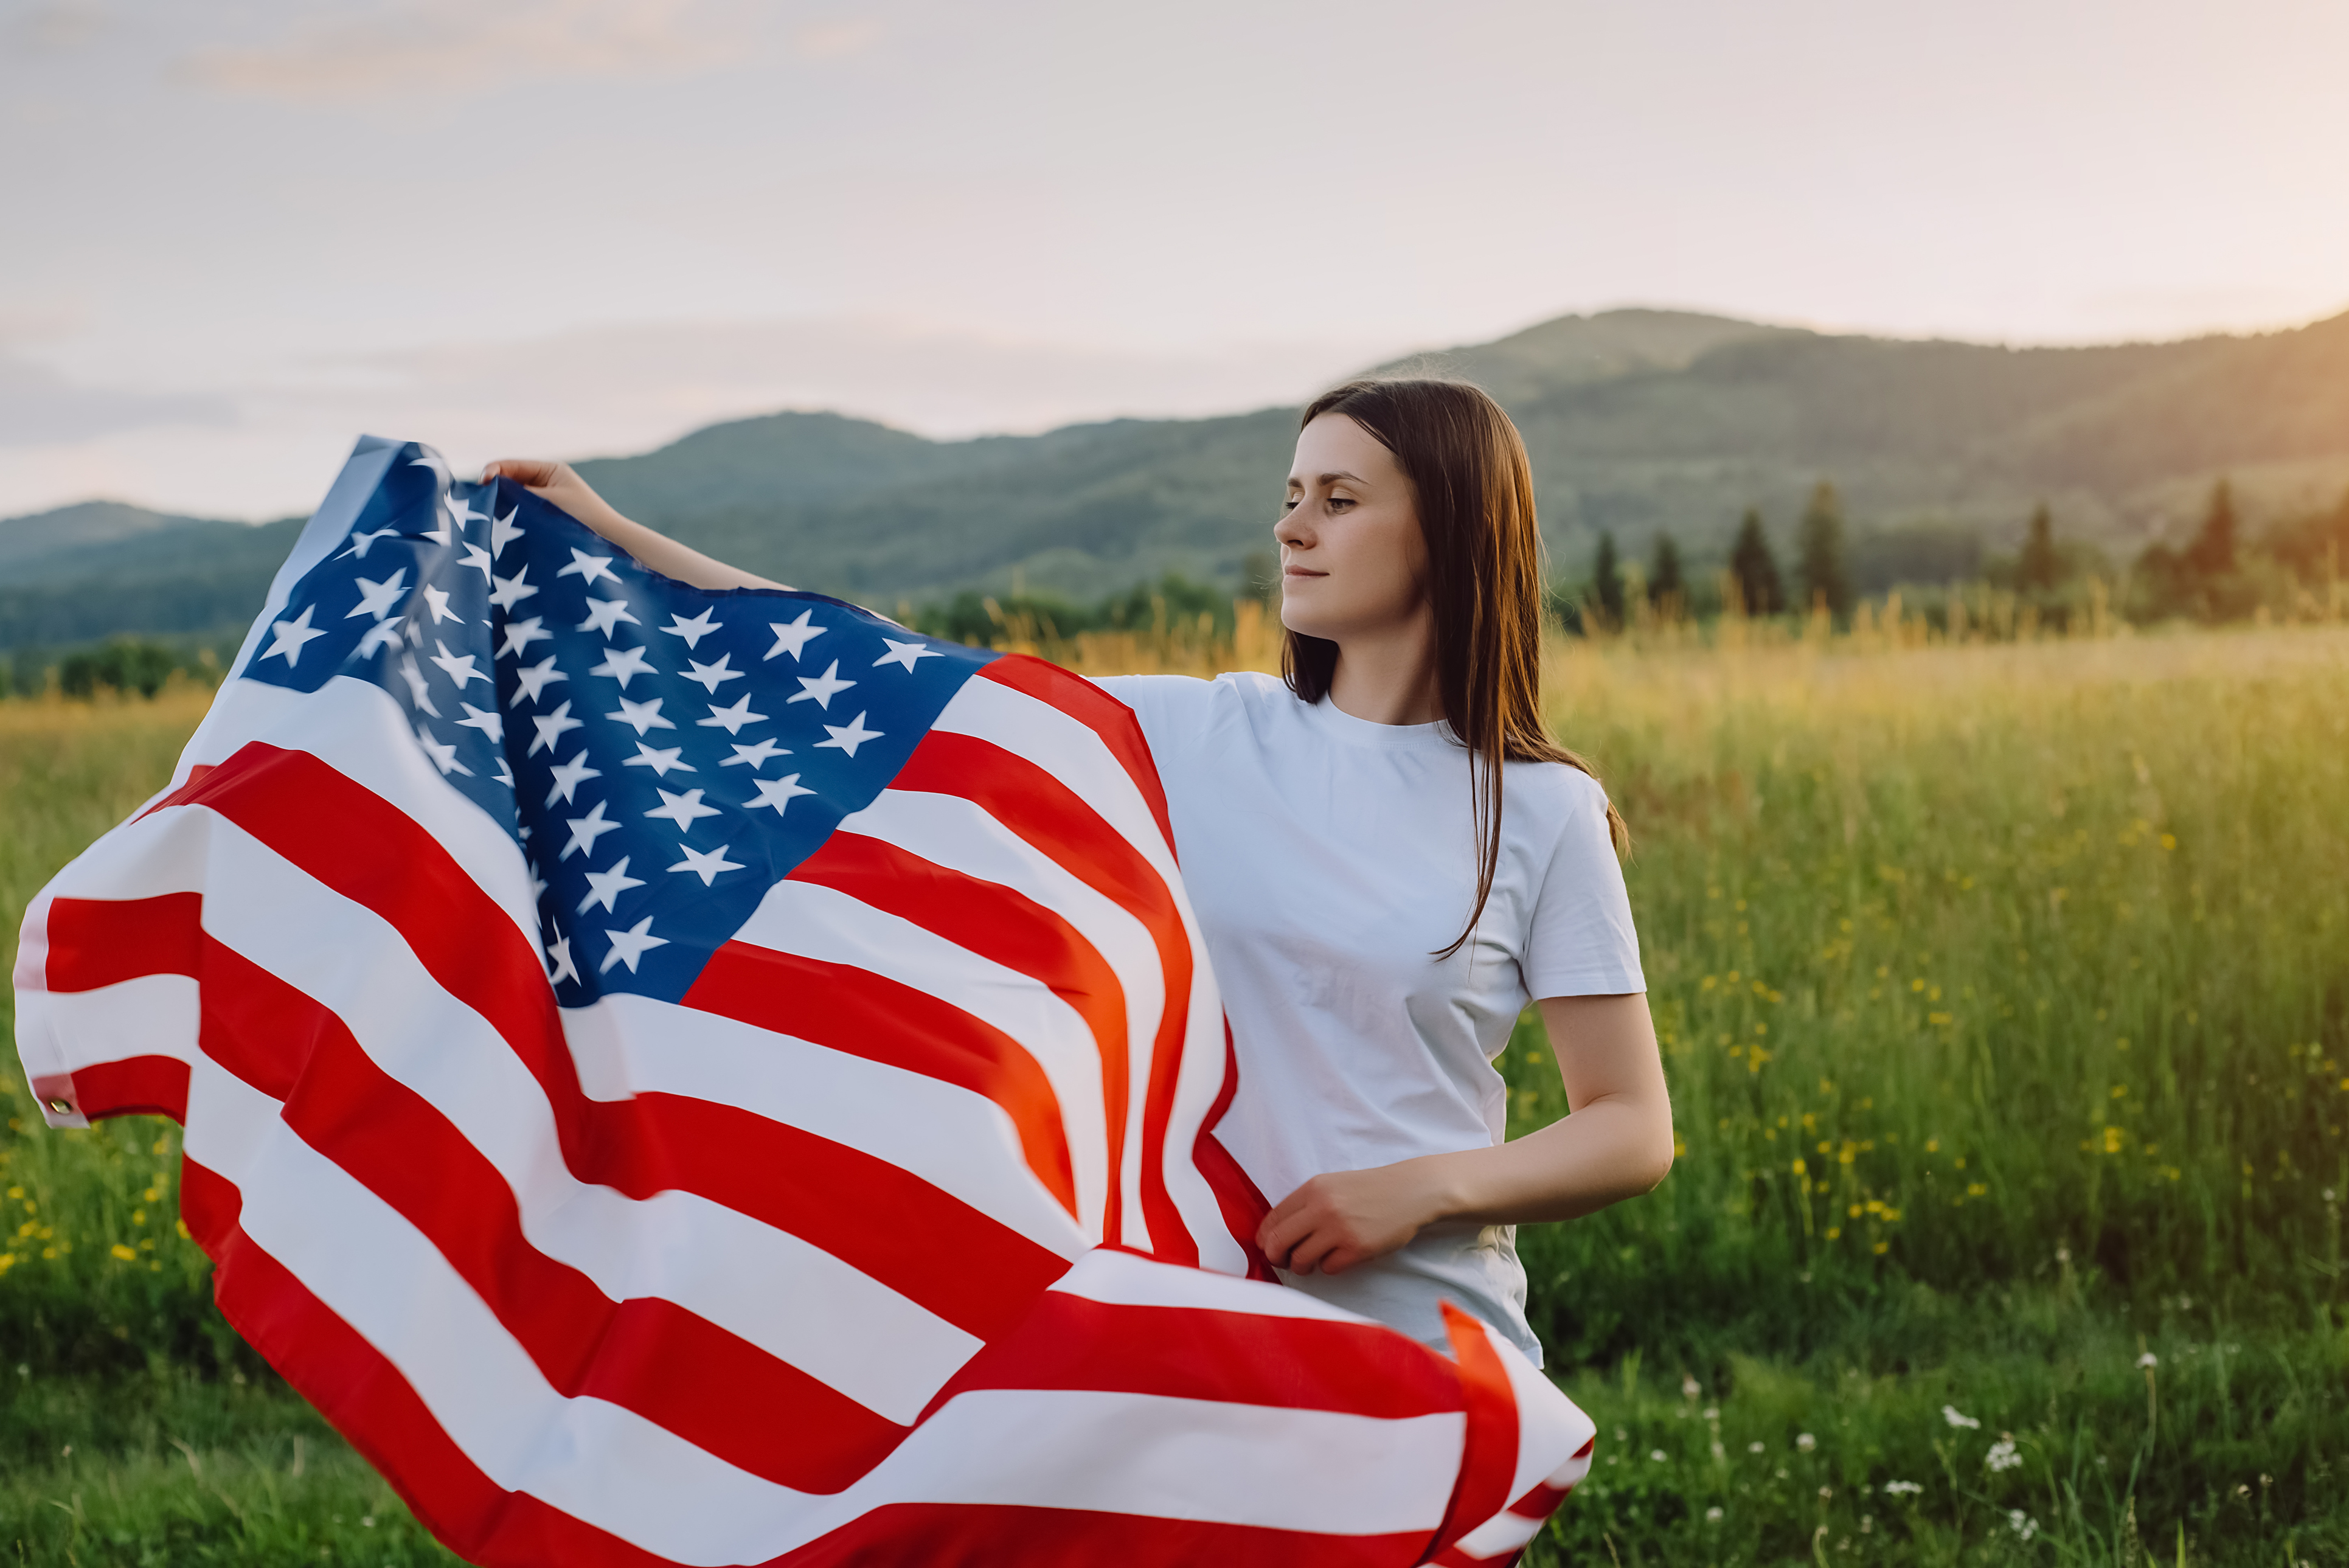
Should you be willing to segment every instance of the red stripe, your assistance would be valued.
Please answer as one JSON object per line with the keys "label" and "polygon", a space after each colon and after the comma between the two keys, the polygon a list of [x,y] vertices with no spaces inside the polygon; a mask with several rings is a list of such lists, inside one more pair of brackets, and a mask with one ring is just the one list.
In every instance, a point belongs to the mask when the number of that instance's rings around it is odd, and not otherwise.
{"label": "red stripe", "polygon": [[1017,1131],[1027,1164],[1073,1218],[1076,1207],[1071,1151],[1055,1092],[1043,1070],[1016,1040],[933,995],[866,971],[731,941],[714,952],[681,1004],[865,1059],[919,1073],[988,1098],[1007,1114]]}
{"label": "red stripe", "polygon": [[214,769],[212,764],[199,763],[191,766],[188,777],[180,787],[142,810],[131,820],[136,820],[169,807],[184,803]]}
{"label": "red stripe", "polygon": [[792,1568],[846,1568],[853,1564],[916,1564],[928,1568],[1402,1568],[1416,1562],[1426,1537],[1418,1533],[1336,1536],[1217,1522],[1076,1510],[1001,1505],[900,1503],[877,1508],[774,1563]]}
{"label": "red stripe", "polygon": [[1094,1390],[1399,1419],[1462,1410],[1464,1395],[1450,1365],[1433,1350],[1377,1325],[1197,1307],[1105,1303],[1062,1291],[1049,1291],[1016,1328],[982,1350],[930,1402],[932,1411],[959,1394],[980,1389]]}
{"label": "red stripe", "polygon": [[1227,1230],[1247,1256],[1248,1278],[1277,1283],[1278,1277],[1261,1251],[1256,1237],[1270,1206],[1261,1191],[1214,1133],[1236,1096],[1238,1070],[1231,1027],[1226,1020],[1224,1076],[1216,1098],[1202,1122],[1193,1150],[1194,1164],[1209,1185]]}
{"label": "red stripe", "polygon": [[[1068,786],[1029,760],[977,738],[935,729],[923,738],[889,788],[943,794],[971,801],[1009,831],[1133,914],[1153,936],[1165,984],[1165,1000],[1154,1042],[1143,1116],[1141,1200],[1153,1254],[1171,1263],[1197,1264],[1197,1245],[1164,1183],[1165,1140],[1187,1028],[1193,960],[1187,935],[1165,881],[1143,855]],[[1112,700],[1081,679],[1075,684],[1102,701]],[[1014,661],[1007,657],[987,666],[989,671]]]}
{"label": "red stripe", "polygon": [[1038,699],[1095,731],[1144,799],[1172,855],[1174,846],[1165,796],[1138,719],[1132,709],[1089,681],[1040,658],[1017,655],[1001,657],[978,669],[977,675]]}
{"label": "red stripe", "polygon": [[94,1064],[78,1068],[71,1074],[74,1106],[88,1120],[119,1115],[160,1114],[184,1124],[190,1074],[186,1061],[164,1056],[147,1056]]}
{"label": "red stripe", "polygon": [[[440,845],[401,811],[315,757],[250,742],[191,793],[335,892],[366,906],[394,927],[439,985],[489,1021],[543,1088],[567,1166],[581,1182],[605,1184],[639,1200],[668,1189],[689,1191],[795,1233],[979,1337],[1016,1318],[1035,1292],[1066,1269],[1065,1260],[890,1163],[730,1106],[662,1095],[600,1102],[585,1096],[562,1033],[558,1010],[533,945]],[[902,1222],[884,1227],[866,1222],[869,1212],[892,1212]],[[842,1204],[842,1192],[858,1192],[859,1204]]]}
{"label": "red stripe", "polygon": [[[1068,920],[1009,888],[943,867],[883,841],[837,830],[787,879],[831,888],[1046,985],[1082,1018],[1093,1037],[1101,1067],[1110,1172],[1123,1171],[1128,1106],[1129,1045],[1124,991],[1112,967]],[[1101,1239],[1114,1245],[1121,1236],[1122,1183],[1112,1176],[1107,1191]]]}
{"label": "red stripe", "polygon": [[87,991],[148,975],[169,974],[193,976],[198,973],[200,893],[186,892],[138,900],[98,901],[57,896],[49,905],[44,927],[49,946],[44,975],[47,990],[58,993]]}
{"label": "red stripe", "polygon": [[1436,1552],[1453,1546],[1461,1537],[1506,1509],[1516,1469],[1520,1428],[1515,1396],[1506,1369],[1483,1325],[1445,1300],[1441,1307],[1468,1418],[1460,1476],[1433,1544]]}

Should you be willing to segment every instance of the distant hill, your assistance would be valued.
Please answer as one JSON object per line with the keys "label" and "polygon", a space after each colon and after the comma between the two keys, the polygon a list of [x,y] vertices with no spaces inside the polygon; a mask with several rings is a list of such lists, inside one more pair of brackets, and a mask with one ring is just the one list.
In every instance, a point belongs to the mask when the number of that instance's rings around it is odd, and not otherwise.
{"label": "distant hill", "polygon": [[[1886,554],[1956,572],[2015,539],[2035,501],[2052,505],[2059,530],[2126,555],[2192,516],[2214,479],[2229,474],[2254,526],[2279,511],[2329,506],[2349,482],[2349,314],[2285,333],[2081,348],[2026,348],[1831,335],[1689,313],[1630,310],[1555,319],[1496,341],[1396,361],[1381,370],[1464,375],[1494,391],[1526,432],[1549,540],[1564,568],[1580,568],[1600,528],[1637,554],[1663,529],[1679,538],[1696,571],[1720,557],[1744,508],[1757,504],[1782,540],[1816,480],[1836,481],[1859,535],[1895,530],[1917,547]],[[1114,420],[1026,436],[941,442],[840,415],[792,413],[718,424],[647,455],[582,461],[580,469],[623,511],[754,571],[885,605],[1017,585],[1087,600],[1170,571],[1237,587],[1268,536],[1294,435],[1295,410],[1275,408],[1201,420]],[[0,523],[0,647],[79,641],[118,631],[195,631],[248,619],[291,536],[290,523],[258,530],[95,502]]]}

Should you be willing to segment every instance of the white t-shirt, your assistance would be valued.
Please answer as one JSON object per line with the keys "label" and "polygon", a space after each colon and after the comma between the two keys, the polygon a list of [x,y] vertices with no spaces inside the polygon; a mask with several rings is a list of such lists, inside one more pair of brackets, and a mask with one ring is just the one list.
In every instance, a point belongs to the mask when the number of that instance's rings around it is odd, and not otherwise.
{"label": "white t-shirt", "polygon": [[[1608,835],[1603,789],[1588,775],[1560,763],[1506,763],[1500,854],[1489,900],[1472,939],[1447,960],[1432,956],[1457,936],[1474,903],[1476,870],[1468,755],[1442,723],[1387,727],[1298,699],[1277,676],[1241,673],[1207,680],[1154,676],[1108,677],[1097,683],[1136,712],[1166,790],[1177,853],[1232,1026],[1240,1081],[1216,1135],[1273,1203],[1315,1175],[1499,1143],[1505,1136],[1506,1088],[1492,1064],[1529,998],[1645,991],[1625,884]],[[1541,1358],[1525,1317],[1526,1280],[1510,1226],[1433,1225],[1399,1252],[1334,1275],[1282,1276],[1292,1286],[1444,1347],[1439,1301],[1448,1297]]]}

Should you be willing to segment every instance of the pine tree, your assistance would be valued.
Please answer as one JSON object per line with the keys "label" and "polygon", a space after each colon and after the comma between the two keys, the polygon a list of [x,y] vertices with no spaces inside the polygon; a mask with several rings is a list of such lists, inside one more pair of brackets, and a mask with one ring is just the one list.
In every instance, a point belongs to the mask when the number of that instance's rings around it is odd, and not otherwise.
{"label": "pine tree", "polygon": [[1829,613],[1839,618],[1849,614],[1855,599],[1846,556],[1844,524],[1839,499],[1832,484],[1822,480],[1816,487],[1800,523],[1800,570],[1806,605],[1823,603]]}
{"label": "pine tree", "polygon": [[1685,605],[1686,589],[1681,555],[1676,543],[1669,532],[1661,532],[1657,537],[1648,588],[1651,602],[1660,607],[1668,608],[1674,603]]}
{"label": "pine tree", "polygon": [[1610,531],[1602,531],[1599,535],[1593,572],[1593,590],[1598,604],[1609,626],[1619,628],[1624,624],[1626,589],[1616,544]]}
{"label": "pine tree", "polygon": [[2191,573],[2206,580],[2227,575],[2235,570],[2237,520],[2229,482],[2222,478],[2214,487],[2208,512],[2198,534],[2183,553],[2183,563]]}
{"label": "pine tree", "polygon": [[1744,515],[1730,560],[1730,569],[1738,585],[1745,612],[1753,615],[1775,615],[1785,610],[1785,593],[1779,567],[1765,534],[1759,511],[1749,508]]}
{"label": "pine tree", "polygon": [[2053,540],[2051,514],[2044,502],[2036,508],[2031,519],[2027,537],[2016,567],[2016,585],[2024,591],[2054,589],[2063,577],[2063,564]]}

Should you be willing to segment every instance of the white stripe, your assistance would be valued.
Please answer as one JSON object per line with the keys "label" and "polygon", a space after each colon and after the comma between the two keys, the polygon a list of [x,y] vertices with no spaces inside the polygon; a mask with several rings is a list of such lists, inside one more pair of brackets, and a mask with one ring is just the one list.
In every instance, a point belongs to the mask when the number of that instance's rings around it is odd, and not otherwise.
{"label": "white stripe", "polygon": [[1278,1284],[1205,1272],[1123,1253],[1100,1251],[1090,1253],[1050,1289],[1110,1305],[1168,1306],[1371,1326],[1373,1321]]}
{"label": "white stripe", "polygon": [[1019,1043],[1040,1066],[1058,1099],[1071,1150],[1079,1217],[1089,1237],[1100,1237],[1107,1177],[1101,1050],[1084,1019],[1040,982],[980,956],[906,921],[830,888],[787,880],[772,886],[733,940],[819,961],[854,966],[927,994],[976,1017]]}
{"label": "white stripe", "polygon": [[986,1096],[926,1076],[691,1008],[631,994],[613,992],[588,1007],[564,1009],[564,1026],[584,1090],[596,1100],[619,1100],[642,1092],[669,1094],[730,1105],[827,1139],[907,1171],[1063,1257],[1074,1258],[1090,1244],[1069,1212],[1027,1167],[1016,1128],[1008,1115]]}
{"label": "white stripe", "polygon": [[[75,1072],[93,1065],[150,1055],[190,1060],[198,1049],[200,1000],[198,982],[191,976],[155,974],[82,992],[20,991],[17,996],[17,1037],[29,1076]],[[38,1068],[26,1044],[35,1038],[47,1042]]]}
{"label": "white stripe", "polygon": [[1564,1487],[1578,1481],[1590,1467],[1588,1455],[1578,1460],[1572,1457],[1596,1436],[1594,1421],[1548,1379],[1516,1346],[1496,1333],[1483,1330],[1506,1371],[1516,1400],[1519,1433],[1516,1469],[1506,1492],[1512,1501],[1540,1483]]}

